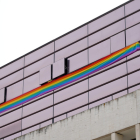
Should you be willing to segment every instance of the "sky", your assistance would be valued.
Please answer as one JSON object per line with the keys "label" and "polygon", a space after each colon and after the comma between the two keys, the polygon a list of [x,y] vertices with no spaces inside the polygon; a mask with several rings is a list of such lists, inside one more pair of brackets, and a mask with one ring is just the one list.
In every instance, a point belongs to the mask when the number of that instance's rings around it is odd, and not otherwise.
{"label": "sky", "polygon": [[27,53],[54,39],[87,22],[95,18],[116,7],[128,1],[129,0],[0,0],[0,67]]}

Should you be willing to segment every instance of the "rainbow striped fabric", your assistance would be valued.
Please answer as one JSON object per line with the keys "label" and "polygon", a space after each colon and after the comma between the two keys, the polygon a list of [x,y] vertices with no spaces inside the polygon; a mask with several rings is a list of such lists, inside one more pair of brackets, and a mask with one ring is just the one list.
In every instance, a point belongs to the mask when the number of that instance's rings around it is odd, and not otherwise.
{"label": "rainbow striped fabric", "polygon": [[6,102],[0,105],[0,113],[1,113],[16,107],[20,105],[36,98],[42,95],[46,94],[51,91],[58,89],[62,87],[78,80],[85,77],[102,69],[116,62],[133,53],[139,50],[140,50],[140,43],[138,42],[135,43],[120,50],[111,54],[110,55],[103,58],[84,67],[71,73],[56,79],[51,81],[52,82],[47,83],[44,85],[28,92],[24,94]]}

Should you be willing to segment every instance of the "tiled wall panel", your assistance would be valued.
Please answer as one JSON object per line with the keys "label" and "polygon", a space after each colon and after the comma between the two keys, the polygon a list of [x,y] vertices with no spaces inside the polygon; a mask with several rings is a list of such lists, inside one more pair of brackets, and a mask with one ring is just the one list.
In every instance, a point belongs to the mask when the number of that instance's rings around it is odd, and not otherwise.
{"label": "tiled wall panel", "polygon": [[139,19],[140,15],[140,11],[126,18],[126,28],[127,28],[136,24],[140,22],[140,17]]}
{"label": "tiled wall panel", "polygon": [[66,35],[55,41],[55,50],[58,50],[71,43],[87,35],[87,26],[88,25],[84,26]]}
{"label": "tiled wall panel", "polygon": [[90,75],[91,76],[93,76],[101,73],[102,72],[107,70],[108,69],[113,67],[118,66],[118,65],[123,63],[126,62],[126,58],[123,59],[113,64],[111,64],[111,65],[104,68]]}
{"label": "tiled wall panel", "polygon": [[67,99],[74,96],[79,94],[80,93],[84,92],[84,91],[88,90],[88,80],[84,80],[86,81],[83,81],[67,88],[58,92],[54,94],[54,103],[57,103]]}
{"label": "tiled wall panel", "polygon": [[53,73],[53,79],[62,75],[65,73],[65,59],[62,59],[54,63],[53,64],[53,71],[52,69]]}
{"label": "tiled wall panel", "polygon": [[8,87],[7,88],[7,94],[6,101],[10,100],[16,97],[21,95],[23,92],[23,81],[22,81],[15,83],[15,84]]}
{"label": "tiled wall panel", "polygon": [[7,114],[3,116],[0,116],[0,127],[7,124],[17,120],[21,118],[22,114],[22,109],[21,108],[19,109],[14,111]]}
{"label": "tiled wall panel", "polygon": [[132,54],[127,57],[127,60],[129,60],[135,57],[140,56],[140,51],[138,51]]}
{"label": "tiled wall panel", "polygon": [[62,115],[58,117],[54,118],[54,122],[57,122],[66,118],[66,114]]}
{"label": "tiled wall panel", "polygon": [[49,65],[45,67],[40,70],[39,75],[39,81],[40,85],[50,80],[51,80],[51,65]]}
{"label": "tiled wall panel", "polygon": [[120,90],[127,88],[127,77],[123,77],[123,78],[117,80],[102,86],[93,90],[89,92],[89,102],[95,101],[99,99],[114,93]]}
{"label": "tiled wall panel", "polygon": [[1,78],[10,74],[11,73],[12,73],[24,67],[24,58],[22,58],[18,60],[0,69],[0,78]]}
{"label": "tiled wall panel", "polygon": [[25,66],[31,63],[32,63],[37,60],[43,57],[44,57],[49,54],[54,52],[54,42],[51,43],[37,50],[26,56],[25,57]]}
{"label": "tiled wall panel", "polygon": [[126,16],[140,9],[140,1],[139,0],[135,0],[125,5],[125,14]]}
{"label": "tiled wall panel", "polygon": [[130,93],[135,91],[139,89],[140,89],[140,84],[138,85],[128,89],[129,94]]}
{"label": "tiled wall panel", "polygon": [[25,93],[36,88],[40,86],[39,81],[39,73],[35,74],[25,79],[24,80],[24,93]]}
{"label": "tiled wall panel", "polygon": [[34,73],[47,66],[53,63],[54,61],[54,55],[51,55],[47,57],[29,66],[25,68],[24,73],[24,77],[28,76]]}
{"label": "tiled wall panel", "polygon": [[131,72],[135,70],[140,69],[140,57],[138,57],[136,58],[131,60],[127,62],[128,70],[128,72]]}
{"label": "tiled wall panel", "polygon": [[55,106],[54,107],[54,114],[55,116],[63,113],[69,111],[73,109],[81,106],[88,103],[88,93],[85,93],[81,95],[77,97],[76,97],[64,102],[59,104]]}
{"label": "tiled wall panel", "polygon": [[23,77],[23,70],[21,70],[5,78],[0,81],[0,89],[9,85],[17,81],[22,79]]}
{"label": "tiled wall panel", "polygon": [[121,7],[113,11],[98,19],[90,23],[89,24],[89,34],[98,30],[104,27],[105,26],[106,26],[124,17],[124,7]]}
{"label": "tiled wall panel", "polygon": [[53,94],[53,91],[49,92],[48,93],[37,97],[23,104],[26,105],[30,103],[32,103],[39,100],[40,99],[45,98],[45,97]]}
{"label": "tiled wall panel", "polygon": [[140,83],[140,71],[138,71],[129,75],[128,76],[128,86],[132,86],[132,85]]}
{"label": "tiled wall panel", "polygon": [[140,24],[137,25],[126,30],[126,44],[127,46],[132,44],[138,41],[140,41]]}
{"label": "tiled wall panel", "polygon": [[65,58],[69,56],[82,50],[86,48],[87,48],[87,38],[86,38],[84,39],[83,39],[65,48],[55,53],[55,61],[57,61],[63,58]]}
{"label": "tiled wall panel", "polygon": [[51,96],[48,96],[44,98],[32,103],[28,105],[23,107],[23,117],[33,113],[47,107],[51,106],[53,103],[53,95],[49,95]]}
{"label": "tiled wall panel", "polygon": [[118,22],[113,24],[113,25],[110,26],[98,32],[93,34],[90,36],[89,37],[89,45],[92,45],[97,43],[115,34],[125,29],[125,22],[126,21],[122,20]]}
{"label": "tiled wall panel", "polygon": [[125,33],[123,32],[120,33],[112,37],[111,38],[111,53],[115,52],[125,47]]}
{"label": "tiled wall panel", "polygon": [[100,105],[110,101],[112,100],[112,96],[111,96],[109,97],[108,97],[104,99],[98,101],[89,105],[89,108],[92,108]]}
{"label": "tiled wall panel", "polygon": [[30,128],[23,131],[22,130],[22,135],[24,135],[31,132],[36,130],[39,129],[39,125],[37,125],[35,126]]}
{"label": "tiled wall panel", "polygon": [[114,95],[113,94],[113,99],[114,99],[118,98],[127,94],[127,90],[125,90],[121,92]]}
{"label": "tiled wall panel", "polygon": [[111,69],[100,74],[92,77],[89,79],[89,89],[94,88],[98,86],[114,79],[126,74],[126,64],[121,64],[123,65],[120,65]]}
{"label": "tiled wall panel", "polygon": [[61,91],[59,90],[65,89],[65,88],[78,83],[79,82],[80,82],[88,78],[88,76],[85,77],[80,79],[76,81],[73,81],[73,82],[63,86],[64,87],[60,87],[59,89],[54,90],[54,92]]}
{"label": "tiled wall panel", "polygon": [[16,110],[17,109],[22,108],[22,104],[18,106],[10,109],[11,110],[6,110],[6,111],[1,113],[0,116],[5,115],[11,112]]}
{"label": "tiled wall panel", "polygon": [[52,124],[52,120],[53,119],[49,120],[40,124],[40,128],[47,126],[51,124]]}
{"label": "tiled wall panel", "polygon": [[126,57],[122,59],[117,62],[114,63],[109,66],[106,67],[106,69],[107,69],[114,66],[119,65],[121,63],[126,62]]}
{"label": "tiled wall panel", "polygon": [[88,53],[86,49],[85,51],[84,51],[73,56],[68,59],[69,61],[69,72],[75,71],[76,70],[82,67],[87,65],[88,63],[88,54],[87,56]]}
{"label": "tiled wall panel", "polygon": [[50,118],[52,118],[53,114],[53,108],[51,108],[53,107],[49,108],[38,113],[32,115],[28,117],[23,119],[22,122],[22,129],[24,129],[31,126],[46,120]]}
{"label": "tiled wall panel", "polygon": [[110,39],[107,40],[96,45],[90,48],[89,49],[89,63],[91,63],[100,59],[110,54]]}
{"label": "tiled wall panel", "polygon": [[82,112],[86,110],[88,110],[88,106],[88,105],[75,110],[68,113],[67,112],[67,117],[69,117],[77,114]]}
{"label": "tiled wall panel", "polygon": [[[4,88],[7,87],[7,101],[12,99],[20,95],[36,88],[51,79],[51,69],[48,71],[44,71],[48,64],[50,69],[52,63],[54,66],[60,59],[68,58],[69,64],[69,72],[72,72],[88,64],[98,60],[108,55],[125,47],[125,34],[123,30],[125,29],[125,19],[121,20],[124,16],[124,9],[126,15],[128,15],[135,11],[140,9],[140,0],[134,0],[125,6],[123,6],[115,10],[72,32],[60,38],[55,41],[55,48],[54,46],[54,42],[47,45],[25,56],[25,62],[24,61],[24,57],[0,69],[0,78],[6,77],[0,80],[0,103],[4,102]],[[22,129],[27,129],[22,131],[22,135],[30,132],[45,126],[52,124],[53,110],[55,118],[54,117],[54,122],[56,122],[81,112],[88,109],[120,97],[127,94],[127,89],[114,95],[110,95],[123,89],[127,88],[127,81],[129,86],[131,86],[140,83],[140,71],[136,72],[132,74],[128,75],[128,82],[127,80],[127,76],[107,84],[105,83],[126,74],[126,63],[120,65],[93,77],[92,76],[89,80],[85,80],[67,88],[59,90],[55,90],[56,94],[48,96],[36,101],[29,104],[26,103],[24,107],[13,111],[0,117],[0,138],[7,137],[2,140],[8,140],[12,139],[21,135],[21,132],[14,134]],[[139,15],[140,17],[140,12],[138,12],[126,18],[126,27],[129,28],[126,32],[126,44],[127,46],[140,40],[140,24],[135,25],[140,22]],[[140,68],[140,57],[139,57],[127,62],[128,72],[131,72]],[[53,78],[64,74],[64,64],[63,62],[63,66],[56,66],[56,72],[62,68],[63,72],[56,74]],[[134,91],[140,88],[140,85],[138,85],[128,89],[129,93]],[[127,57],[127,60],[136,56],[140,55],[140,51]],[[88,97],[90,103],[104,97],[106,98],[93,103],[88,106]],[[126,58],[112,65],[111,66],[124,62]],[[93,46],[87,50],[86,50],[88,43],[89,38],[89,46]],[[85,38],[84,37],[87,36],[87,29],[88,29],[90,36]],[[89,92],[89,98],[87,89],[95,88]],[[22,122],[17,120],[21,118],[23,112],[23,117]],[[54,106],[54,111],[52,106],[53,102],[58,104]],[[101,30],[99,30],[102,28],[110,24],[113,24]],[[25,63],[24,74],[23,73],[23,70],[18,70],[24,68],[24,63]],[[106,84],[100,87],[96,88],[96,87],[102,84]],[[57,51],[54,58],[54,50]],[[41,70],[44,70],[42,76],[41,75]],[[49,79],[46,78],[47,74],[49,75]],[[77,95],[84,92],[87,92],[81,95]],[[27,78],[23,80],[23,76]],[[20,80],[24,81],[16,82]],[[40,111],[45,108],[47,109]],[[79,107],[82,108],[75,109]],[[41,112],[34,113],[38,111]],[[136,25],[133,27],[130,26]],[[101,31],[96,32],[97,30]],[[97,33],[92,34],[93,32]],[[81,38],[85,39],[80,40]],[[102,42],[102,40],[106,40]],[[13,123],[13,121],[17,121]]]}
{"label": "tiled wall panel", "polygon": [[11,136],[4,138],[4,140],[13,140],[13,139],[18,137],[21,136],[21,132],[17,133]]}
{"label": "tiled wall panel", "polygon": [[21,121],[16,121],[18,122],[15,122],[7,126],[0,128],[0,138],[4,137],[17,132],[20,131],[21,131]]}
{"label": "tiled wall panel", "polygon": [[0,104],[4,102],[5,94],[5,89],[3,88],[4,89],[0,89]]}

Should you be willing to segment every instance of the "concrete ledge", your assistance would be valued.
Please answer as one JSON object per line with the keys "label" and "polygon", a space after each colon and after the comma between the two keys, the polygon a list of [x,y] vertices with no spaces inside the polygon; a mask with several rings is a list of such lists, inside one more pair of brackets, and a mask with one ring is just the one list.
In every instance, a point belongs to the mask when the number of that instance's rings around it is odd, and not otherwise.
{"label": "concrete ledge", "polygon": [[15,139],[16,140],[91,140],[110,134],[118,131],[135,125],[139,123],[140,123],[140,90],[138,90],[134,92],[121,97],[101,105],[85,111],[76,115],[48,126],[32,132]]}

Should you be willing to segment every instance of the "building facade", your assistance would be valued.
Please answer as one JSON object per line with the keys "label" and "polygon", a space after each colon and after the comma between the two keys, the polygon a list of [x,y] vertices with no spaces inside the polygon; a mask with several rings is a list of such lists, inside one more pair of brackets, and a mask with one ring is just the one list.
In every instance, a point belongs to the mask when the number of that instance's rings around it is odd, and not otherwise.
{"label": "building facade", "polygon": [[[0,140],[9,140],[20,137],[16,139],[50,139],[54,140],[56,139],[81,140],[85,139],[89,140],[96,139],[106,140],[133,139],[140,139],[139,112],[139,104],[136,105],[140,99],[140,91],[137,89],[140,89],[140,41],[140,0],[134,0],[126,3],[85,24],[50,42],[4,66],[0,67]],[[97,118],[95,117],[105,115],[105,117]]]}

